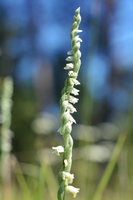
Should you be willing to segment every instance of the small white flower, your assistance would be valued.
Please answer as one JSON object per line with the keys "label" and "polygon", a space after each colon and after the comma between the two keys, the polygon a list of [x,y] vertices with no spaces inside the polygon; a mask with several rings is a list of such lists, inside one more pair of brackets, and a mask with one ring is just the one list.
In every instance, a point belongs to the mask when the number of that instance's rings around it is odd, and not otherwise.
{"label": "small white flower", "polygon": [[74,97],[70,95],[69,98],[69,102],[74,104],[78,102],[79,99]]}
{"label": "small white flower", "polygon": [[69,121],[71,124],[74,123],[76,124],[76,121],[75,120],[69,112],[70,115],[69,120]]}
{"label": "small white flower", "polygon": [[68,166],[68,162],[65,158],[64,163],[65,167]]}
{"label": "small white flower", "polygon": [[59,156],[61,155],[59,154],[64,152],[64,147],[62,146],[58,146],[57,147],[53,147],[51,148],[55,151],[52,152]]}
{"label": "small white flower", "polygon": [[78,188],[76,188],[72,186],[67,186],[66,191],[72,193],[73,197],[77,197],[76,196],[80,189]]}
{"label": "small white flower", "polygon": [[79,95],[79,90],[75,88],[72,88],[71,90],[71,94],[78,95]]}
{"label": "small white flower", "polygon": [[73,51],[71,50],[72,51],[68,51],[67,54],[69,55],[73,55]]}
{"label": "small white flower", "polygon": [[68,56],[66,59],[66,61],[71,61],[69,62],[73,61],[73,56]]}
{"label": "small white flower", "polygon": [[80,33],[84,31],[76,29],[72,31],[74,32],[74,34]]}
{"label": "small white flower", "polygon": [[63,122],[63,124],[66,124],[68,122],[75,123],[76,125],[76,121],[75,120],[71,115],[68,109],[67,111],[62,114],[61,118]]}
{"label": "small white flower", "polygon": [[74,178],[74,174],[70,174],[69,172],[63,172],[63,180],[67,180],[67,181],[70,185],[72,183]]}
{"label": "small white flower", "polygon": [[70,64],[66,64],[66,67],[65,65],[64,69],[69,70],[69,69],[73,69],[74,66],[73,63],[68,63]]}
{"label": "small white flower", "polygon": [[73,77],[77,77],[77,72],[71,71],[69,71],[68,75]]}
{"label": "small white flower", "polygon": [[69,81],[70,79],[70,83],[77,85],[80,85],[80,82],[74,78],[70,78]]}
{"label": "small white flower", "polygon": [[71,104],[69,102],[68,107],[68,108],[71,114],[72,113],[77,112],[76,108]]}

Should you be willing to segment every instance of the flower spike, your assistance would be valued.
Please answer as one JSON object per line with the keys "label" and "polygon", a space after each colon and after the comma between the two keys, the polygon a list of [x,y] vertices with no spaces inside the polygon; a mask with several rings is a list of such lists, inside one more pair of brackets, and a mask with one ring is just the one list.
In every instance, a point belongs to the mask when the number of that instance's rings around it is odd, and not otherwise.
{"label": "flower spike", "polygon": [[68,56],[66,59],[68,62],[64,68],[66,70],[68,70],[68,76],[65,82],[65,86],[62,90],[62,95],[60,101],[60,110],[61,126],[58,130],[59,133],[63,136],[64,144],[64,149],[61,148],[61,146],[56,147],[53,147],[53,149],[57,155],[61,155],[59,154],[63,152],[63,165],[60,171],[58,176],[59,184],[58,196],[58,200],[64,200],[66,192],[69,192],[73,194],[73,197],[77,197],[76,196],[79,191],[79,188],[76,188],[72,186],[68,186],[73,182],[74,176],[74,175],[70,173],[71,169],[72,161],[72,156],[73,140],[71,136],[72,126],[72,124],[76,122],[72,116],[71,114],[77,111],[73,104],[77,103],[78,102],[78,98],[74,97],[79,94],[79,90],[74,87],[80,84],[78,80],[77,79],[81,63],[81,59],[80,44],[82,41],[78,34],[82,32],[82,30],[79,30],[79,25],[81,21],[80,10],[80,6],[77,10],[76,8],[74,19],[74,23],[72,24],[70,36],[71,42],[72,50],[68,51]]}

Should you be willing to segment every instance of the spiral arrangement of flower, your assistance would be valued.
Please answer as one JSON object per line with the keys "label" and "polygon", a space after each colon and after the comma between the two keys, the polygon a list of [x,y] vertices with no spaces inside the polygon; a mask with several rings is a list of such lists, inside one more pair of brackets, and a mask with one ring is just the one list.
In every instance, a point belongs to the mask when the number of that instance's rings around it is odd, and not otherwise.
{"label": "spiral arrangement of flower", "polygon": [[59,173],[58,179],[59,183],[58,198],[58,200],[64,200],[65,198],[65,193],[68,192],[72,193],[75,198],[78,192],[79,192],[79,188],[76,188],[70,185],[73,181],[74,177],[74,175],[70,173],[72,162],[72,156],[73,140],[71,136],[72,126],[73,123],[76,123],[75,119],[73,118],[71,114],[77,111],[73,104],[77,103],[78,102],[78,98],[74,97],[79,94],[79,90],[75,88],[75,85],[79,85],[80,84],[78,80],[77,81],[78,73],[80,68],[81,62],[80,57],[81,59],[80,44],[82,41],[78,34],[79,33],[83,31],[78,29],[81,21],[80,11],[80,7],[75,11],[74,22],[72,25],[70,37],[71,40],[72,50],[68,52],[68,56],[66,59],[68,62],[64,68],[66,70],[68,70],[68,76],[65,82],[65,85],[62,91],[62,93],[60,101],[60,108],[61,122],[61,126],[58,131],[63,137],[64,141],[64,146],[53,147],[54,152],[56,155],[60,155],[60,153],[63,153],[63,162],[62,167]]}

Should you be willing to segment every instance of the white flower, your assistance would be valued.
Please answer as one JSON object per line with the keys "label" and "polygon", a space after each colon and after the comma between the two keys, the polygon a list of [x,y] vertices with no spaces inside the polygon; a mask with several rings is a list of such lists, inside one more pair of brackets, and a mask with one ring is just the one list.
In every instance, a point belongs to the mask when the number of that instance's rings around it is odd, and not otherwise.
{"label": "white flower", "polygon": [[68,106],[69,112],[72,113],[77,112],[76,108],[71,104],[69,102]]}
{"label": "white flower", "polygon": [[67,180],[67,181],[70,185],[72,183],[74,178],[74,174],[70,174],[69,172],[63,172],[63,180]]}
{"label": "white flower", "polygon": [[73,56],[68,56],[66,59],[66,61],[71,61],[69,62],[73,61]]}
{"label": "white flower", "polygon": [[66,191],[72,193],[73,197],[77,197],[76,196],[80,189],[78,188],[76,188],[72,186],[67,186]]}
{"label": "white flower", "polygon": [[76,29],[74,30],[73,31],[75,35],[78,33],[84,32],[81,30]]}
{"label": "white flower", "polygon": [[73,87],[73,84],[72,86],[68,86],[67,89],[70,93],[75,95],[79,95],[79,90]]}
{"label": "white flower", "polygon": [[73,53],[72,49],[71,51],[68,51],[67,53],[68,55],[72,55]]}
{"label": "white flower", "polygon": [[79,90],[75,88],[72,88],[71,90],[71,94],[78,95],[79,95]]}
{"label": "white flower", "polygon": [[75,119],[71,116],[71,115],[68,109],[67,111],[62,114],[61,118],[63,122],[63,124],[65,124],[69,122],[77,124],[76,123]]}
{"label": "white flower", "polygon": [[64,163],[65,167],[68,166],[68,162],[65,158]]}
{"label": "white flower", "polygon": [[69,70],[68,75],[75,78],[75,76],[76,78],[78,74],[76,73],[78,72],[70,71]]}
{"label": "white flower", "polygon": [[74,66],[73,63],[68,63],[70,64],[66,64],[66,67],[65,65],[64,69],[69,70],[69,69],[73,69]]}
{"label": "white flower", "polygon": [[74,104],[78,102],[79,99],[74,97],[70,95],[69,98],[69,102]]}
{"label": "white flower", "polygon": [[70,115],[69,120],[69,121],[71,124],[74,123],[76,124],[76,121],[75,120],[69,112]]}
{"label": "white flower", "polygon": [[51,148],[55,151],[52,152],[59,156],[61,155],[59,154],[64,152],[64,147],[62,146],[58,146],[57,147],[53,147]]}
{"label": "white flower", "polygon": [[72,83],[76,85],[80,85],[80,82],[74,78],[70,78],[70,80],[69,78],[71,85]]}

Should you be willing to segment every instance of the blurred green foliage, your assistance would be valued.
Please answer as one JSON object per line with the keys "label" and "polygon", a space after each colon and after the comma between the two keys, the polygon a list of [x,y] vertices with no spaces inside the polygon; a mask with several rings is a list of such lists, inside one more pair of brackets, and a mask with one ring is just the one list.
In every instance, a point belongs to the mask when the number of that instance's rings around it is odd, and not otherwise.
{"label": "blurred green foliage", "polygon": [[[106,174],[104,185],[100,192],[103,200],[119,199],[124,200],[131,200],[133,193],[133,165],[132,156],[133,148],[132,144],[133,140],[132,132],[133,128],[132,124],[133,112],[131,107],[130,112],[124,116],[124,122],[118,118],[110,125],[106,123],[102,125],[92,126],[84,125],[82,122],[82,126],[78,125],[75,125],[73,135],[75,137],[74,142],[72,174],[73,172],[76,177],[74,181],[75,186],[80,188],[80,192],[76,198],[78,200],[86,200],[90,199],[99,200],[102,198],[96,195],[100,183],[105,175],[104,175],[107,170],[107,166],[114,162],[114,163],[110,172]],[[61,157],[57,159],[52,153],[51,147],[62,143],[61,137],[55,133],[52,132],[46,135],[39,135],[34,132],[32,128],[32,123],[37,113],[37,102],[33,88],[25,88],[21,90],[16,87],[14,90],[13,98],[12,121],[11,129],[14,133],[14,137],[12,141],[13,147],[11,154],[11,167],[12,181],[11,187],[6,192],[4,199],[13,200],[19,199],[34,200],[48,199],[55,200],[58,186],[57,175],[60,167]],[[109,162],[110,156],[107,160],[101,161],[91,160],[90,153],[93,157],[100,156],[100,151],[102,150],[102,146],[107,148],[111,154],[116,147],[117,153],[114,154],[113,160]],[[117,142],[117,137],[121,137],[122,133],[127,135],[126,136],[120,146]],[[82,121],[80,114],[82,110],[82,103],[80,103],[77,118],[79,122]],[[113,140],[113,133],[117,129],[113,129],[113,125],[117,127],[119,134],[117,134]],[[102,153],[103,157],[107,153],[105,148]],[[93,146],[96,147],[100,147],[98,151],[94,148],[88,149]],[[68,194],[66,199],[72,199],[72,196]],[[108,148],[108,144],[113,144],[112,148]],[[75,136],[82,135],[83,137],[79,138]],[[84,102],[82,98],[81,96],[81,102]],[[92,99],[89,104],[92,105]],[[85,147],[88,152],[85,153]],[[108,134],[110,134],[110,140],[109,138]],[[3,200],[1,195],[0,199]]]}
{"label": "blurred green foliage", "polygon": [[[32,130],[31,125],[37,113],[37,107],[34,89],[28,88],[27,91],[14,88],[12,118],[12,124],[11,128],[14,133],[13,144],[13,149],[11,155],[11,163],[12,182],[11,186],[5,194],[5,199],[11,200],[20,199],[32,200],[45,199],[56,199],[56,194],[58,186],[57,179],[58,170],[60,167],[61,157],[56,162],[52,153],[51,147],[62,142],[60,137],[55,132],[48,135],[38,135]],[[100,136],[101,139],[91,141],[91,140],[87,138],[91,132],[91,129],[87,129],[88,125],[83,129],[84,125],[81,130],[79,128],[78,125],[74,127],[75,131],[74,135],[78,134],[79,129],[81,131],[82,138],[78,139],[75,138],[72,172],[75,176],[74,184],[81,189],[79,195],[75,198],[80,199],[93,199],[95,193],[96,193],[98,185],[104,174],[107,164],[109,160],[102,162],[93,161],[86,158],[86,156],[79,156],[85,146],[97,145],[100,141],[108,142],[108,140],[104,138],[106,136]],[[127,134],[127,139],[122,149],[120,149],[120,156],[118,155],[106,186],[102,194],[102,199],[107,200],[115,199],[128,200],[132,199],[133,169],[132,153],[133,149],[132,144],[132,108],[126,118],[126,127],[121,129]],[[94,132],[92,136],[94,137],[97,130],[102,126],[94,127]],[[113,130],[110,125],[110,129],[105,133],[109,136]],[[114,149],[117,138],[114,141],[111,139],[114,145],[112,151]],[[67,198],[72,200],[72,198],[68,193]],[[104,132],[102,128],[100,134]],[[80,118],[80,111],[79,113],[79,120]],[[78,158],[76,152],[78,152]],[[97,198],[95,199],[99,200],[101,199]],[[1,200],[4,198],[0,197]]]}

